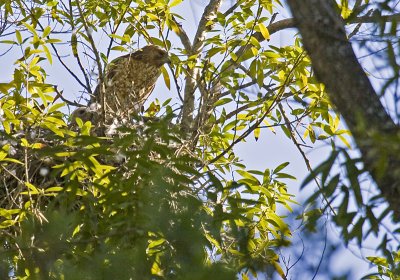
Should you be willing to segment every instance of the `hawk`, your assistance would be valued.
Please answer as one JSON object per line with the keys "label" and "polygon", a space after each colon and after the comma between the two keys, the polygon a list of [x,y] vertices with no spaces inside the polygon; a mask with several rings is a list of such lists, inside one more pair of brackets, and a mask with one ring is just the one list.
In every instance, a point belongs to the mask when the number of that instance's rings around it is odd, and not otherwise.
{"label": "hawk", "polygon": [[81,119],[83,123],[89,121],[93,124],[97,123],[99,121],[100,105],[97,103],[93,103],[86,107],[80,107],[74,110],[71,115],[70,120],[70,126],[76,126],[76,118],[80,118]]}
{"label": "hawk", "polygon": [[[141,110],[144,103],[153,90],[156,82],[161,73],[161,67],[166,63],[171,63],[166,51],[154,45],[148,45],[130,54],[116,58],[106,66],[104,77],[104,109],[106,116],[106,123],[109,124],[116,120],[128,120],[133,115],[137,115]],[[97,103],[102,104],[100,94],[100,90],[102,85],[98,85],[95,90],[93,97],[89,103]]]}

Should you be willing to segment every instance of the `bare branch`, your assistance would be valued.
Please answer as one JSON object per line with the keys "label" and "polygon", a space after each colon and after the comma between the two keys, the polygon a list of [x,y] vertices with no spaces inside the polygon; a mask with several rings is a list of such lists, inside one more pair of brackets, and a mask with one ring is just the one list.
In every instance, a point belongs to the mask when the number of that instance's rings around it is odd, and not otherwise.
{"label": "bare branch", "polygon": [[200,20],[198,28],[195,36],[193,41],[192,54],[198,54],[201,50],[203,44],[206,37],[207,32],[208,32],[213,28],[212,24],[207,25],[208,22],[213,21],[216,17],[216,15],[222,3],[222,0],[210,0],[209,4],[206,7]]}
{"label": "bare branch", "polygon": [[178,28],[178,32],[176,32],[177,35],[180,39],[182,44],[187,52],[190,53],[192,49],[192,46],[189,38],[185,30],[183,29],[181,24],[177,22],[175,18],[173,16],[172,18],[173,22],[175,23]]}
{"label": "bare branch", "polygon": [[190,131],[193,124],[194,102],[194,94],[197,86],[196,79],[199,74],[199,68],[195,66],[200,62],[200,58],[199,55],[201,52],[207,32],[213,28],[213,25],[207,24],[210,21],[214,20],[216,16],[218,10],[222,4],[222,0],[210,0],[209,4],[206,7],[201,18],[196,34],[194,38],[191,50],[187,55],[197,55],[195,65],[193,68],[188,69],[185,86],[184,99],[182,114],[182,129],[187,132]]}
{"label": "bare branch", "polygon": [[56,93],[56,97],[55,100],[59,98],[64,102],[69,105],[77,107],[81,107],[84,106],[76,102],[71,101],[67,99],[63,96],[63,92],[62,91],[60,92],[55,84],[54,86],[53,84],[53,87]]}
{"label": "bare branch", "polygon": [[80,15],[85,31],[92,49],[95,56],[98,69],[99,73],[99,80],[102,81],[103,81],[103,75],[102,70],[101,59],[95,43],[94,42],[92,35],[92,31],[89,27],[84,16],[82,9],[79,3],[79,1],[76,2]]}

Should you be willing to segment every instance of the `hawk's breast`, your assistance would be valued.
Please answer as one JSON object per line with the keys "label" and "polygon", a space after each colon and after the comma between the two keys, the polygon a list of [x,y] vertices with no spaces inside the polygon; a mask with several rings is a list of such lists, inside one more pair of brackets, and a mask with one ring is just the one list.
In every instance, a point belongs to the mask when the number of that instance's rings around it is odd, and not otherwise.
{"label": "hawk's breast", "polygon": [[110,70],[110,81],[106,82],[107,87],[106,88],[106,107],[107,111],[111,111],[115,114],[126,116],[133,114],[137,114],[152,91],[158,78],[161,73],[160,68],[148,63],[142,61],[129,58],[126,58]]}

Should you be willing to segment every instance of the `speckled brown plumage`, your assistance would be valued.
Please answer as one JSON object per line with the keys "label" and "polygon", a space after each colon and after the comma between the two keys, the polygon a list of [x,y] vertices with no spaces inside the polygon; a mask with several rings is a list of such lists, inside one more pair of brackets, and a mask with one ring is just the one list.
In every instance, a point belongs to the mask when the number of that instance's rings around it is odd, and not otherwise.
{"label": "speckled brown plumage", "polygon": [[[106,68],[104,79],[104,100],[106,116],[106,123],[112,123],[114,119],[127,120],[131,116],[139,113],[144,103],[152,92],[156,82],[161,73],[161,68],[163,64],[169,62],[168,53],[155,45],[148,45],[131,54],[125,55],[117,58],[110,63]],[[96,102],[102,104],[100,97],[100,85],[98,85],[94,93],[94,96],[90,103]]]}

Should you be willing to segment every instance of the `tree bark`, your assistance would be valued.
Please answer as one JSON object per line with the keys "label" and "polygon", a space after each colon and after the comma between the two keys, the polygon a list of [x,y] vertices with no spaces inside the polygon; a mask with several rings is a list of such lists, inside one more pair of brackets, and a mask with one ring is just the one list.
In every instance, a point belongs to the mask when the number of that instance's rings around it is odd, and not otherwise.
{"label": "tree bark", "polygon": [[354,138],[356,144],[361,152],[365,169],[369,172],[394,213],[394,220],[400,220],[400,135],[399,128],[385,110],[363,69],[357,59],[345,31],[344,22],[339,13],[338,8],[334,0],[286,0],[293,14],[296,26],[299,30],[302,37],[304,46],[311,58],[313,68],[318,79],[325,84],[329,96],[337,111],[341,113]]}

